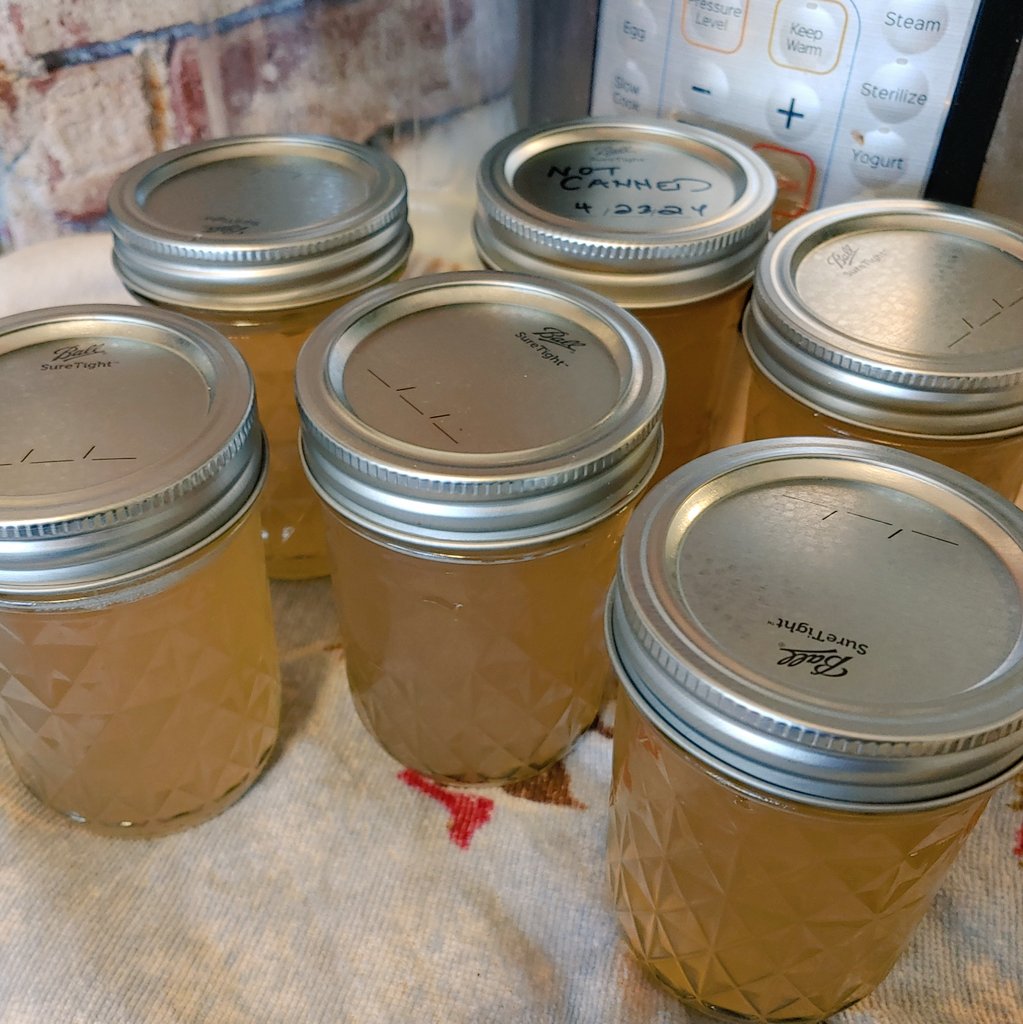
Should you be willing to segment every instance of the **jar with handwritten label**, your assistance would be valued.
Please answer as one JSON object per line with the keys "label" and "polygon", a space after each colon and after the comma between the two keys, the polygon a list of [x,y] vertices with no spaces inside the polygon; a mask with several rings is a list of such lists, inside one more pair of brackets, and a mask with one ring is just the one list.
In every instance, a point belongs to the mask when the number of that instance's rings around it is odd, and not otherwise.
{"label": "jar with handwritten label", "polygon": [[702,457],[665,479],[640,503],[627,529],[606,616],[608,644],[622,687],[615,725],[609,852],[614,903],[626,939],[645,967],[687,1002],[724,1020],[806,1022],[822,1021],[870,993],[892,968],[995,789],[1023,764],[1023,515],[1013,504],[972,479],[922,457],[871,443],[834,439],[788,438],[736,445]]}
{"label": "jar with handwritten label", "polygon": [[743,329],[753,369],[744,432],[745,439],[804,434],[851,437],[885,443],[923,455],[973,476],[1008,497],[1016,498],[1023,476],[1023,228],[965,208],[919,200],[874,200],[846,204],[808,214],[776,233],[762,256]]}
{"label": "jar with handwritten label", "polygon": [[611,674],[600,623],[620,537],[632,505],[652,474],[660,452],[663,365],[655,343],[635,319],[587,290],[517,275],[480,272],[428,276],[374,290],[324,321],[298,355],[297,382],[306,468],[325,505],[335,593],[354,704],[368,729],[396,760],[439,781],[457,784],[503,783],[528,778],[561,757],[594,719]]}
{"label": "jar with handwritten label", "polygon": [[237,799],[258,776],[271,753],[278,727],[280,688],[259,522],[255,507],[266,473],[265,445],[256,415],[251,374],[237,351],[213,329],[183,316],[129,306],[76,306],[38,310],[0,321],[0,735],[20,779],[45,805],[97,832],[130,836],[158,834],[203,821]]}
{"label": "jar with handwritten label", "polygon": [[238,136],[212,140],[157,154],[121,175],[109,197],[115,267],[126,286],[139,300],[199,317],[221,331],[238,347],[255,374],[260,412],[271,450],[270,470],[261,513],[269,573],[276,578],[305,578],[327,574],[327,561],[322,523],[315,496],[307,485],[297,452],[298,416],[293,393],[294,365],[298,350],[314,326],[350,298],[369,287],[401,276],[411,250],[405,179],[398,165],[383,152],[359,144],[322,136]]}
{"label": "jar with handwritten label", "polygon": [[521,131],[496,144],[482,159],[477,178],[478,207],[473,229],[477,251],[487,267],[541,275],[591,288],[625,307],[645,324],[661,347],[668,372],[664,414],[665,447],[658,477],[714,446],[735,405],[742,403],[745,384],[737,362],[739,321],[757,259],[767,237],[777,186],[768,165],[747,147],[716,132],[668,121],[589,118]]}

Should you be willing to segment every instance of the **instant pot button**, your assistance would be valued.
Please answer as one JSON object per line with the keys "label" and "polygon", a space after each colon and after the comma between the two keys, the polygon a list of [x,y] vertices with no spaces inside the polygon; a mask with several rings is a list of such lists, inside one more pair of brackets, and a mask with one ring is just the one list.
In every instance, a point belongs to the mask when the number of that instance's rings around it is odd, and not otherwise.
{"label": "instant pot button", "polygon": [[888,123],[900,123],[918,114],[926,107],[928,100],[928,81],[922,70],[910,63],[909,58],[901,57],[894,61],[881,66],[861,83],[859,90],[870,110],[882,121]]}
{"label": "instant pot button", "polygon": [[625,53],[634,57],[642,57],[651,52],[659,33],[657,23],[651,11],[645,3],[629,0],[622,5],[617,21],[617,35],[621,46]]}
{"label": "instant pot button", "polygon": [[906,141],[893,129],[882,127],[868,132],[860,139],[854,138],[850,150],[853,174],[865,187],[880,188],[896,182],[906,173],[909,159]]}
{"label": "instant pot button", "polygon": [[776,7],[770,45],[770,56],[777,65],[823,74],[830,72],[837,66],[843,45],[848,17],[844,6],[834,0],[780,0]]}
{"label": "instant pot button", "polygon": [[730,91],[728,78],[723,69],[709,60],[696,59],[683,70],[679,84],[677,97],[680,104],[690,112],[712,116],[721,116]]}
{"label": "instant pot button", "polygon": [[810,210],[817,171],[814,161],[808,154],[792,150],[770,143],[755,143],[753,148],[768,164],[774,173],[777,183],[777,196],[773,210],[772,225],[776,228]]}
{"label": "instant pot button", "polygon": [[726,53],[735,52],[742,45],[750,0],[683,0],[682,33],[685,39],[693,45]]}
{"label": "instant pot button", "polygon": [[632,61],[629,61],[614,72],[611,78],[611,96],[613,104],[620,110],[631,112],[639,112],[646,109],[646,102],[649,97],[649,87],[646,77]]}
{"label": "instant pot button", "polygon": [[781,140],[790,141],[804,138],[813,132],[816,126],[820,109],[820,101],[815,91],[806,84],[796,81],[789,81],[778,85],[770,92],[765,111],[768,124],[775,136]]}
{"label": "instant pot button", "polygon": [[938,43],[946,32],[949,16],[946,4],[940,0],[894,0],[882,8],[881,20],[884,36],[892,47],[902,53],[913,54],[926,51]]}

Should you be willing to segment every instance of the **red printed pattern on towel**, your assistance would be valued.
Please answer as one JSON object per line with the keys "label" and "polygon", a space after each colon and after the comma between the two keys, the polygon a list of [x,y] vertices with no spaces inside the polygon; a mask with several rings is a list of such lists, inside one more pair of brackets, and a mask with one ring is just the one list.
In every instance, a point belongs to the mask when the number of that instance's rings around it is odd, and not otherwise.
{"label": "red printed pattern on towel", "polygon": [[[462,849],[467,849],[475,832],[491,819],[495,803],[490,798],[455,791],[433,781],[411,769],[404,769],[397,776],[400,780],[446,807],[451,816],[447,827],[451,840]],[[540,774],[522,782],[506,785],[503,790],[510,796],[538,803],[586,811],[587,806],[572,794],[571,777],[563,761],[558,761]],[[608,740],[613,737],[613,730],[599,716],[589,728]]]}
{"label": "red printed pattern on towel", "polygon": [[462,849],[468,849],[471,840],[476,831],[490,820],[495,802],[489,798],[455,791],[440,785],[411,769],[404,769],[398,774],[398,778],[412,788],[416,789],[446,807],[450,814],[448,829],[451,840]]}

